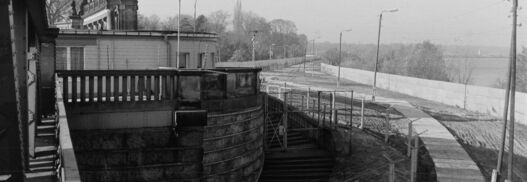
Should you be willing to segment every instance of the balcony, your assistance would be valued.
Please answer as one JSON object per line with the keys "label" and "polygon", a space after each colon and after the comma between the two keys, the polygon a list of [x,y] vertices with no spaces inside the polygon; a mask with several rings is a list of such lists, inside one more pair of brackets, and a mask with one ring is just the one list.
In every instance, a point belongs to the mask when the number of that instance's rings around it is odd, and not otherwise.
{"label": "balcony", "polygon": [[[255,181],[263,164],[263,113],[258,74],[260,69],[225,68],[221,69],[195,70],[92,70],[57,71],[57,103],[62,103],[67,116],[59,117],[63,119],[58,129],[62,132],[69,132],[71,151],[78,176],[84,181],[118,181],[193,180],[223,178],[227,180],[234,179],[241,181]],[[66,157],[61,163],[69,164],[72,160]]]}

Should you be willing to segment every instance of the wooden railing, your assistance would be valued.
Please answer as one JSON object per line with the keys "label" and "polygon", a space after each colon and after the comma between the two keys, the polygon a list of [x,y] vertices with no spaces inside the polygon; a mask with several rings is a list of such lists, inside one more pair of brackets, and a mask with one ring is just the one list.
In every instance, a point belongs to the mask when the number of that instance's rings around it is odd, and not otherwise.
{"label": "wooden railing", "polygon": [[199,70],[92,70],[56,71],[63,84],[63,94],[64,102],[68,104],[101,103],[151,102],[189,102],[235,98],[256,95],[259,93],[258,84],[258,73],[261,69],[231,68],[223,69]]}

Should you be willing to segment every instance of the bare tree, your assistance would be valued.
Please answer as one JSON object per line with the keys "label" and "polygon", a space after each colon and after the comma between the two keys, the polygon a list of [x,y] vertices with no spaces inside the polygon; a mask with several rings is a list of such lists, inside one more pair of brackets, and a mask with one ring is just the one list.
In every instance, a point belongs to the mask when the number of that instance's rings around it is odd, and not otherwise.
{"label": "bare tree", "polygon": [[66,21],[71,13],[69,12],[71,8],[68,0],[46,0],[46,8],[48,20],[48,25],[53,25],[59,22],[61,22]]}
{"label": "bare tree", "polygon": [[228,19],[230,18],[230,14],[227,12],[222,10],[218,10],[218,11],[213,12],[208,16],[209,28],[210,31],[220,34],[225,32],[228,25]]}

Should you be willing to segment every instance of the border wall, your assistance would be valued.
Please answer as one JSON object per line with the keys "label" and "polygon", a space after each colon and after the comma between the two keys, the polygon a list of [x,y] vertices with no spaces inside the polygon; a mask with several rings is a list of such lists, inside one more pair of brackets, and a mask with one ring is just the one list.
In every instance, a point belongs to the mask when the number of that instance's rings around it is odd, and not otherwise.
{"label": "border wall", "polygon": [[261,68],[265,71],[277,68],[281,68],[286,67],[291,65],[300,64],[306,62],[316,61],[320,59],[319,57],[315,57],[311,56],[313,57],[306,57],[308,58],[301,57],[291,58],[281,59],[263,60],[255,61],[233,62],[218,62],[214,65],[217,67],[244,67],[253,68],[251,67]]}
{"label": "border wall", "polygon": [[[405,94],[454,106],[492,115],[492,116],[501,117],[503,113],[505,90],[503,89],[461,84],[449,82],[423,79],[383,73],[377,73],[377,87],[380,88]],[[353,81],[364,84],[372,85],[374,72],[364,70],[349,68],[341,68],[341,77]],[[526,112],[527,106],[527,93],[516,92],[516,117],[518,122],[527,126],[527,116]],[[338,67],[321,63],[321,71],[333,75],[338,75]]]}

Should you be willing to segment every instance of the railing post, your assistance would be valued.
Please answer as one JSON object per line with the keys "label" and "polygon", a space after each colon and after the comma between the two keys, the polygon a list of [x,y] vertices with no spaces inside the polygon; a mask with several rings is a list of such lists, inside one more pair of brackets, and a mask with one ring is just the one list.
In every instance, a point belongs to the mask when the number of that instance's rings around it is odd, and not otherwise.
{"label": "railing post", "polygon": [[318,103],[317,101],[318,105],[318,110],[317,108],[318,114],[318,125],[322,124],[321,123],[321,102],[320,104],[321,98],[321,91],[318,91]]}
{"label": "railing post", "polygon": [[106,89],[104,90],[106,90],[105,95],[106,99],[104,100],[107,102],[111,102],[111,77],[109,73],[110,72],[108,72],[105,77],[106,84],[104,85],[106,85]]}
{"label": "railing post", "polygon": [[327,104],[325,102],[324,104],[323,115],[322,119],[323,117],[322,122],[322,126],[323,126],[327,125],[325,124],[326,116],[326,108]]}
{"label": "railing post", "polygon": [[411,155],[412,149],[411,151],[412,147],[412,137],[413,131],[412,131],[413,129],[412,122],[409,122],[408,125],[407,143],[407,157],[410,157]]}
{"label": "railing post", "polygon": [[412,148],[411,165],[411,171],[410,182],[415,182],[417,177],[416,175],[417,173],[418,155],[418,135],[414,136],[414,147]]}
{"label": "railing post", "polygon": [[267,128],[268,122],[267,124],[268,118],[269,108],[268,97],[268,93],[267,91],[264,95],[264,125],[263,142],[264,148],[267,152],[268,147],[267,140],[268,142],[267,135],[268,133]]}
{"label": "railing post", "polygon": [[361,114],[360,123],[361,123],[359,128],[362,130],[363,128],[364,130],[364,108],[365,102],[364,104],[365,100],[364,102],[364,96],[361,100]]}
{"label": "railing post", "polygon": [[308,110],[309,110],[310,102],[309,103],[310,99],[310,92],[311,90],[309,86],[307,91],[306,98],[306,105]]}
{"label": "railing post", "polygon": [[72,103],[76,103],[77,101],[77,88],[78,84],[77,83],[77,79],[76,75],[72,75]]}
{"label": "railing post", "polygon": [[120,84],[119,83],[119,79],[120,75],[116,74],[114,74],[113,77],[113,92],[114,102],[119,102],[119,97],[120,93],[119,92],[119,88]]}
{"label": "railing post", "polygon": [[316,101],[314,98],[312,101],[312,108],[311,110],[312,116],[313,119],[315,114],[315,109]]}
{"label": "railing post", "polygon": [[136,100],[136,83],[137,79],[136,75],[130,75],[130,102],[135,102]]}
{"label": "railing post", "polygon": [[122,90],[121,94],[122,100],[123,102],[127,102],[128,100],[129,91],[128,90],[128,75],[126,74],[122,76]]}
{"label": "railing post", "polygon": [[283,110],[283,120],[284,134],[283,136],[284,150],[287,150],[288,146],[287,138],[288,132],[287,133],[288,127],[288,113],[287,96],[287,92],[284,92]]}
{"label": "railing post", "polygon": [[334,121],[334,116],[335,102],[334,93],[336,92],[330,92],[330,109],[329,107],[330,112],[329,125],[331,126]]}
{"label": "railing post", "polygon": [[65,75],[63,77],[63,98],[65,103],[69,102],[69,76]]}
{"label": "railing post", "polygon": [[304,112],[304,97],[302,94],[301,99],[301,111]]}

